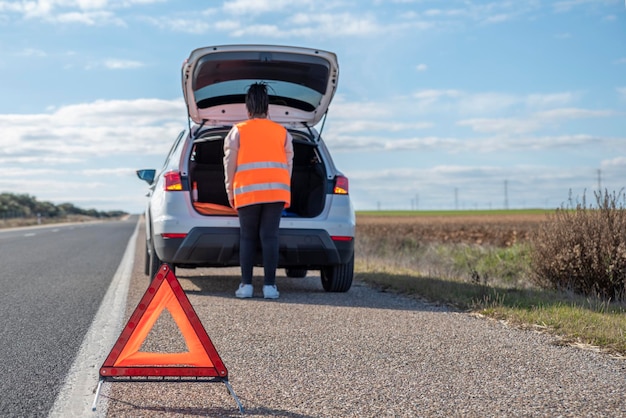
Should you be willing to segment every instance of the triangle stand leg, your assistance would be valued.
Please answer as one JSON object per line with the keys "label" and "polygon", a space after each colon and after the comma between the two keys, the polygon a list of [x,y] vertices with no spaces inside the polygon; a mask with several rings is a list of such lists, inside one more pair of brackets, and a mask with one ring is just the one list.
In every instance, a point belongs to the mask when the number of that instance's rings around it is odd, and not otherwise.
{"label": "triangle stand leg", "polygon": [[227,379],[222,379],[223,382],[226,386],[228,391],[235,401],[241,414],[244,414],[244,410],[243,406],[240,401],[229,382]]}
{"label": "triangle stand leg", "polygon": [[[216,379],[221,380],[225,385],[229,393],[232,397],[236,403],[240,413],[243,415],[245,411],[243,406],[231,385],[227,379],[221,378]],[[92,406],[92,411],[96,411],[97,407],[97,404],[102,386],[106,379],[99,379],[99,381],[96,389],[95,394],[94,400]],[[140,379],[136,381],[141,381]]]}
{"label": "triangle stand leg", "polygon": [[99,380],[96,391],[94,400],[92,406],[92,411],[96,411],[97,403],[102,385],[104,383],[104,379],[99,379]]}

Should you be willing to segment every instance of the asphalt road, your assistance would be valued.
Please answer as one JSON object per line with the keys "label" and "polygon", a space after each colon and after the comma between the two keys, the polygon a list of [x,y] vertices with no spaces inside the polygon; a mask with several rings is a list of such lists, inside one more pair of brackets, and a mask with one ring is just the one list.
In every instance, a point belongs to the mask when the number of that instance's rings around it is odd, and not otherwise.
{"label": "asphalt road", "polygon": [[121,221],[87,223],[0,230],[0,411],[0,417],[15,417],[46,416],[52,406],[80,346],[124,253],[125,248],[136,226],[137,216]]}
{"label": "asphalt road", "polygon": [[[238,301],[233,294],[239,281],[238,268],[228,269],[176,269],[176,275],[229,371],[229,380],[249,416],[260,417],[498,417],[609,417],[626,416],[626,361],[587,349],[560,344],[557,338],[544,333],[518,329],[498,321],[491,321],[418,300],[375,290],[356,279],[350,292],[338,294],[323,292],[317,271],[303,279],[277,278],[282,297],[274,302],[260,297],[261,271],[255,270],[256,298]],[[120,222],[0,232],[0,319],[0,417],[47,416],[76,363],[90,366],[73,380],[89,393],[79,393],[89,404],[94,398],[90,392],[97,382],[97,368],[112,345],[102,339],[107,324],[96,326],[95,340],[91,334],[103,312],[108,321],[118,311],[128,319],[145,291],[149,280],[143,273],[143,224],[139,229],[135,246],[130,246],[137,219]],[[105,385],[96,412],[74,413],[73,405],[62,404],[56,416],[119,417],[240,416],[233,399],[221,383],[122,382]],[[186,351],[172,315],[161,315],[145,341],[145,350],[165,353]],[[118,268],[126,263],[130,259],[128,297],[118,310],[107,308],[111,289],[127,290],[118,284]],[[80,360],[84,345],[97,350],[96,359]]]}

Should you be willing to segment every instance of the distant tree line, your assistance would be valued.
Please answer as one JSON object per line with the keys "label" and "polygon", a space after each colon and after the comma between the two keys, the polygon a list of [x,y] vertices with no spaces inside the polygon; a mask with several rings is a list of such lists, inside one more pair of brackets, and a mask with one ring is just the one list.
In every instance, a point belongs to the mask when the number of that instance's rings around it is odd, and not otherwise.
{"label": "distant tree line", "polygon": [[98,211],[94,209],[85,209],[79,208],[71,203],[64,203],[57,205],[50,202],[43,202],[39,201],[33,196],[25,194],[0,193],[0,218],[6,219],[23,217],[27,218],[39,216],[49,218],[63,218],[69,215],[81,215],[99,218],[112,218],[121,216],[127,213],[123,211]]}

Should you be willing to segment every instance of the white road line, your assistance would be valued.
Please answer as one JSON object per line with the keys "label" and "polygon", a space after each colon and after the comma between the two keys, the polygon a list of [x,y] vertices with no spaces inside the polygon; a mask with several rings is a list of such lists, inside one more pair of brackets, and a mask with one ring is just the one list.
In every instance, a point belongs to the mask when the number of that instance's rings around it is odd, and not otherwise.
{"label": "white road line", "polygon": [[138,222],[128,244],[121,262],[103,299],[100,307],[82,343],[77,356],[66,378],[63,386],[50,412],[49,417],[106,417],[107,406],[105,394],[109,385],[105,385],[99,399],[97,412],[93,412],[91,408],[99,378],[99,369],[118,337],[122,329],[127,297],[133,266],[137,235],[140,223]]}

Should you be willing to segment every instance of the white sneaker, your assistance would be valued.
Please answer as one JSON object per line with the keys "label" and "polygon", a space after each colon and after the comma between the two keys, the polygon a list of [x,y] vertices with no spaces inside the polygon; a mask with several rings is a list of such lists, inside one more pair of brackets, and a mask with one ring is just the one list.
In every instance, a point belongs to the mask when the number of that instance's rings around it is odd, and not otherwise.
{"label": "white sneaker", "polygon": [[265,299],[278,299],[279,297],[279,292],[277,289],[276,285],[264,285],[263,288],[263,294]]}
{"label": "white sneaker", "polygon": [[252,284],[240,284],[238,289],[236,290],[235,295],[238,298],[252,298],[254,289]]}

